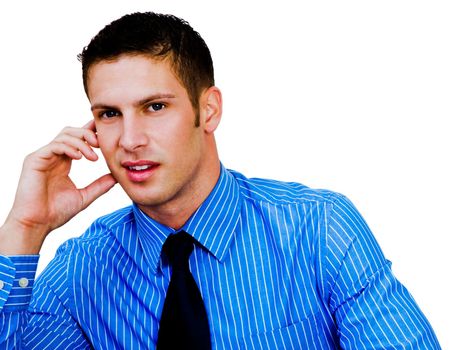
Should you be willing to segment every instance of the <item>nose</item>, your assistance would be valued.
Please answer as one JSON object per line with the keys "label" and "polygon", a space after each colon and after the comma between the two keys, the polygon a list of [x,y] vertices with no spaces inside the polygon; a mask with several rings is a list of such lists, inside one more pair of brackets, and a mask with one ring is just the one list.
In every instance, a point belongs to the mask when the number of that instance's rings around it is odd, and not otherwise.
{"label": "nose", "polygon": [[132,152],[146,145],[148,141],[148,138],[146,134],[144,125],[141,124],[139,116],[131,115],[124,115],[122,119],[122,132],[119,141],[119,146],[127,151]]}

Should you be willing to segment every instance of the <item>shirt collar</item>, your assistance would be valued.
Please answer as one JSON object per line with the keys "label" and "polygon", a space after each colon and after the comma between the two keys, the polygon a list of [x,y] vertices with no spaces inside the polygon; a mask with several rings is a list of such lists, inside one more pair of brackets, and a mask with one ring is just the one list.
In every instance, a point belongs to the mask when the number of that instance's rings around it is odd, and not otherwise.
{"label": "shirt collar", "polygon": [[[201,205],[188,220],[181,229],[187,232],[191,235],[203,246],[221,262],[223,262],[232,241],[236,226],[239,220],[240,208],[240,196],[239,187],[233,175],[221,165],[220,176],[215,186],[209,195]],[[156,273],[158,269],[162,247],[167,237],[177,231],[154,220],[141,211],[135,203],[133,209],[137,226],[138,239],[139,239],[145,255],[153,272]]]}

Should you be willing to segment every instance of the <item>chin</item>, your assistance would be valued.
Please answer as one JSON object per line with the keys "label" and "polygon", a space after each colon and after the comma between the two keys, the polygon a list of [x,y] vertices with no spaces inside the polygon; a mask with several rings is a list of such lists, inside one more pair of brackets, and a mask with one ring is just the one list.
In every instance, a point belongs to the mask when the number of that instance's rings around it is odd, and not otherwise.
{"label": "chin", "polygon": [[162,203],[163,201],[161,197],[163,197],[162,196],[155,193],[150,193],[148,192],[144,189],[135,189],[131,191],[125,190],[125,191],[129,198],[135,203],[141,206],[150,206],[148,207],[156,206]]}

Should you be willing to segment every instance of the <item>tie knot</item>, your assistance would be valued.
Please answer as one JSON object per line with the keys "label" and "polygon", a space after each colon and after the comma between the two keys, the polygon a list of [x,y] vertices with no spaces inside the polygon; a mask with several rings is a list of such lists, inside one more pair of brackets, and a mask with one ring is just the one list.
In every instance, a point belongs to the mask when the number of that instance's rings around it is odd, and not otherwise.
{"label": "tie knot", "polygon": [[181,232],[171,235],[168,237],[163,246],[163,250],[174,270],[175,269],[188,269],[189,265],[188,264],[189,258],[193,250],[194,239],[187,233],[181,230]]}

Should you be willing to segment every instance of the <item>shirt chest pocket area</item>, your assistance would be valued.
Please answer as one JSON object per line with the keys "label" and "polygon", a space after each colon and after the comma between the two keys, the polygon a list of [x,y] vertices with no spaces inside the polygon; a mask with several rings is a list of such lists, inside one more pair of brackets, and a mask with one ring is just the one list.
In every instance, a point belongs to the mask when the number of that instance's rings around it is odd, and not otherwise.
{"label": "shirt chest pocket area", "polygon": [[325,350],[330,348],[322,330],[323,324],[320,312],[311,315],[301,321],[279,329],[271,330],[266,332],[253,335],[243,338],[240,349],[264,349],[268,350],[275,349],[314,349]]}

